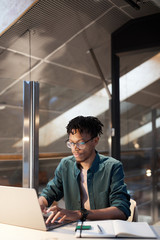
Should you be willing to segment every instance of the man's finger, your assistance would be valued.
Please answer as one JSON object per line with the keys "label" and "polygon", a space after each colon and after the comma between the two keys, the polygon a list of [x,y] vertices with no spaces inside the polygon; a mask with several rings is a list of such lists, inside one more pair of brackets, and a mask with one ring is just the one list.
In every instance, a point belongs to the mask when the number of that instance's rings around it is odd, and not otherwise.
{"label": "man's finger", "polygon": [[61,216],[61,212],[60,211],[58,212],[57,213],[53,218],[51,221],[51,223],[53,223]]}
{"label": "man's finger", "polygon": [[54,216],[54,212],[52,211],[48,218],[47,217],[46,224],[48,224]]}
{"label": "man's finger", "polygon": [[65,216],[61,217],[59,221],[58,220],[59,223],[63,222],[66,218],[68,216],[64,215]]}

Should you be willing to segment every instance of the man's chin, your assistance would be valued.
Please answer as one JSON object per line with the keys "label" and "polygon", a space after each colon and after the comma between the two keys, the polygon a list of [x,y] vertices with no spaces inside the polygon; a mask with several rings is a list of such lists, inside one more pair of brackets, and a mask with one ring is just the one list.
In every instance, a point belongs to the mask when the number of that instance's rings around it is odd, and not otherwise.
{"label": "man's chin", "polygon": [[84,160],[83,159],[79,157],[74,155],[75,158],[77,162],[83,162]]}

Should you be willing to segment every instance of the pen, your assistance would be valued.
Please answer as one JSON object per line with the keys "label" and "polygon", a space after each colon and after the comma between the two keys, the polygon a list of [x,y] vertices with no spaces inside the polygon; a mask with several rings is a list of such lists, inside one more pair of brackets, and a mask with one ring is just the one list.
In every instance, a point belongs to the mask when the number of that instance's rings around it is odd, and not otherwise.
{"label": "pen", "polygon": [[97,227],[98,227],[100,233],[103,233],[102,229],[97,223]]}

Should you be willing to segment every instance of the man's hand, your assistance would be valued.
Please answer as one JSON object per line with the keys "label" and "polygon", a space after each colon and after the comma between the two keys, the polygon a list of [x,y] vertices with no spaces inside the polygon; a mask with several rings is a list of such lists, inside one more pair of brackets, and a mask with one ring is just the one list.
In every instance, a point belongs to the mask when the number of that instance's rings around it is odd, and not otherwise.
{"label": "man's hand", "polygon": [[50,223],[48,222],[54,223],[54,221],[58,220],[59,223],[63,222],[65,219],[68,220],[76,221],[80,219],[81,218],[81,214],[80,210],[68,210],[57,207],[59,206],[54,206],[49,208],[48,207],[47,213],[51,213],[50,214],[47,220],[46,219],[46,223]]}
{"label": "man's hand", "polygon": [[48,205],[48,203],[46,199],[42,196],[41,197],[40,196],[38,200],[42,211],[42,212],[46,213]]}

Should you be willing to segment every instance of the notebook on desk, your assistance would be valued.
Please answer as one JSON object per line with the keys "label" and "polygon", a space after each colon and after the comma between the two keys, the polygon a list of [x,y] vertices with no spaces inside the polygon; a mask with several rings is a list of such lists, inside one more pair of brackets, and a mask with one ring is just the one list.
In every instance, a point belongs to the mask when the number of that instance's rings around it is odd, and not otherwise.
{"label": "notebook on desk", "polygon": [[38,200],[37,194],[35,190],[36,189],[26,188],[16,187],[0,186],[0,223],[2,223],[12,225],[29,228],[46,231],[49,230],[71,223],[71,221],[65,221],[62,223],[55,223],[46,225]]}

